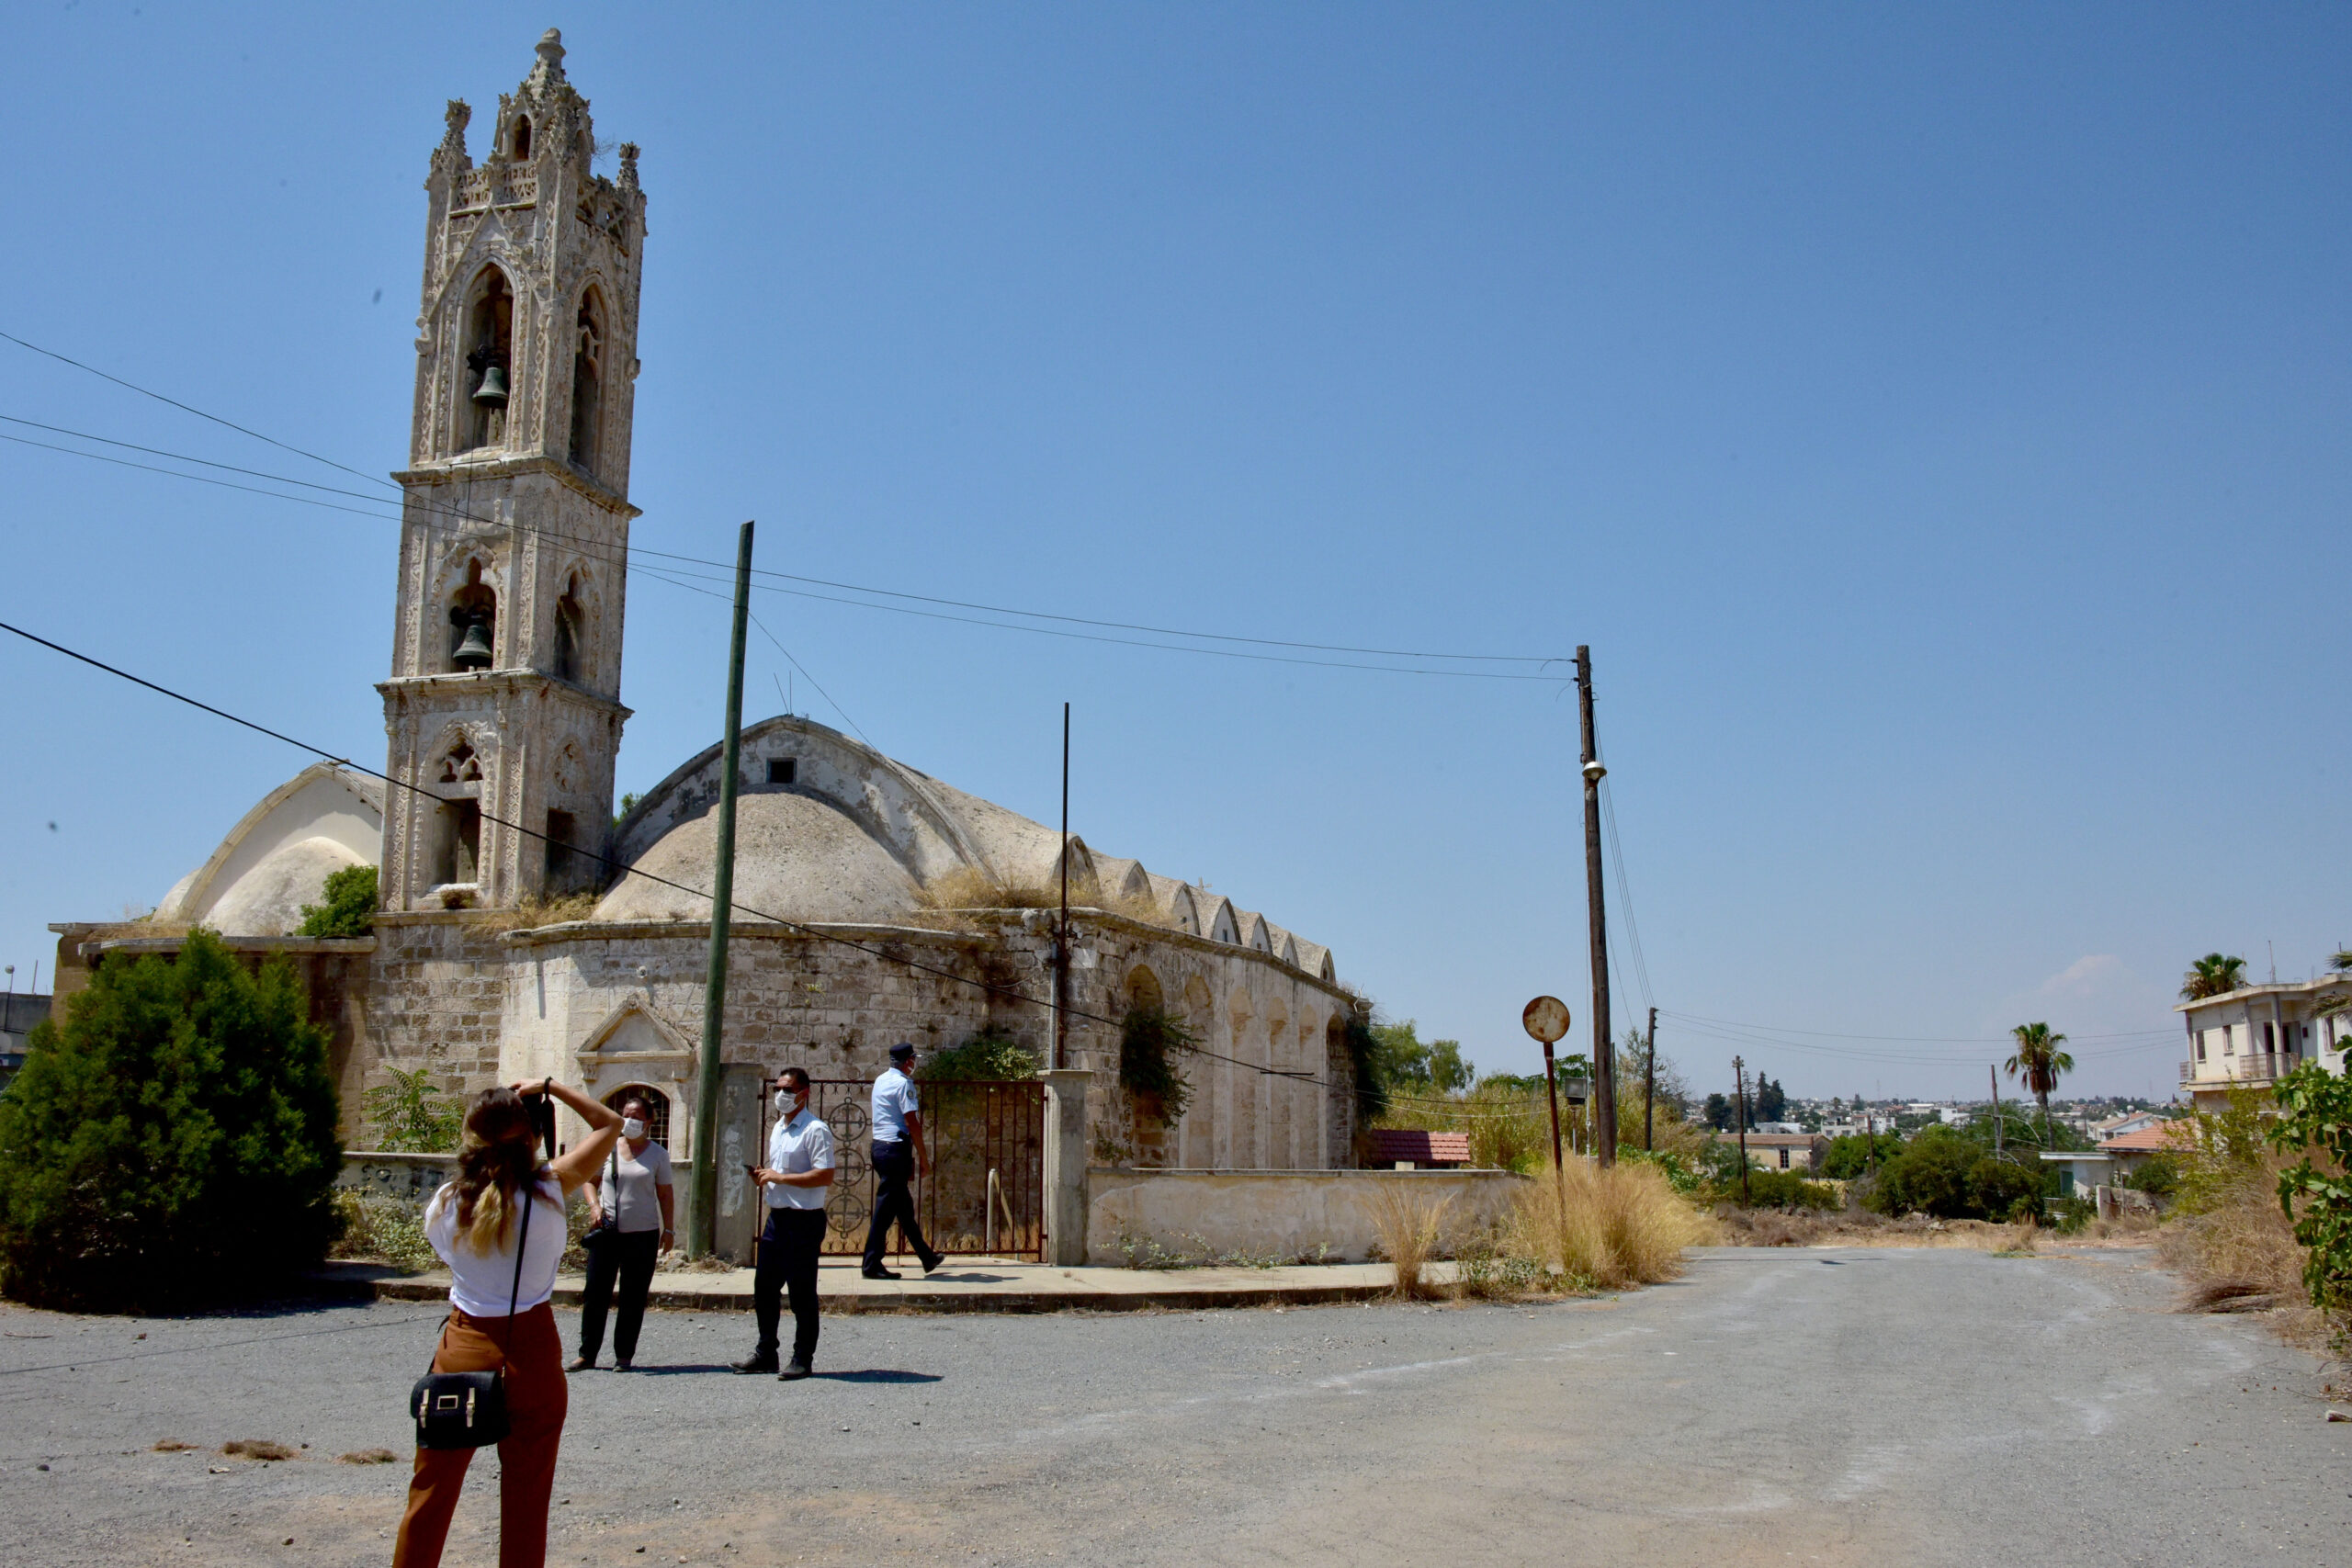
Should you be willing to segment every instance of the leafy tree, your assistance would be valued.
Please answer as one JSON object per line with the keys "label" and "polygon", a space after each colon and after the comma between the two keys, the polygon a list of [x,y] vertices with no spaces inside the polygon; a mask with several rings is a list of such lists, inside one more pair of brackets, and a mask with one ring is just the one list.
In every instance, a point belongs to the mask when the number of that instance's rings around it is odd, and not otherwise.
{"label": "leafy tree", "polygon": [[2043,1172],[2017,1162],[1993,1159],[1979,1145],[1951,1127],[1927,1126],[1884,1166],[1865,1201],[1882,1213],[1897,1215],[1916,1212],[1944,1218],[1999,1218],[2030,1210],[2044,1190]]}
{"label": "leafy tree", "polygon": [[175,961],[158,955],[102,964],[61,1023],[49,1020],[33,1032],[25,1066],[0,1105],[0,1290],[36,1305],[80,1309],[159,1311],[272,1286],[321,1259],[337,1227],[329,1196],[342,1160],[325,1032],[310,1022],[303,985],[288,960],[275,956],[252,974],[210,932],[198,929],[185,941]]}
{"label": "leafy tree", "polygon": [[379,907],[379,871],[375,865],[354,865],[327,874],[322,887],[323,905],[301,905],[302,920],[297,934],[312,938],[351,938],[368,935],[372,929],[372,919]]}
{"label": "leafy tree", "polygon": [[1456,1040],[1420,1041],[1417,1032],[1417,1020],[1373,1025],[1374,1069],[1384,1089],[1393,1094],[1454,1094],[1469,1088],[1476,1076]]}
{"label": "leafy tree", "polygon": [[[1640,1107],[1650,1061],[1650,1043],[1638,1030],[1626,1030],[1615,1054],[1619,1101]],[[1668,1055],[1658,1055],[1654,1083],[1654,1104],[1660,1113],[1669,1112],[1677,1120],[1687,1118],[1693,1096],[1688,1081]]]}
{"label": "leafy tree", "polygon": [[2044,1143],[2049,1143],[2051,1122],[2049,1098],[2062,1074],[2072,1070],[2075,1065],[2071,1055],[2058,1049],[2065,1041],[2065,1035],[2052,1032],[2046,1021],[2018,1025],[2012,1031],[2018,1049],[2004,1065],[2004,1070],[2017,1077],[2037,1096],[2042,1114]]}
{"label": "leafy tree", "polygon": [[456,1097],[442,1094],[424,1067],[410,1071],[387,1066],[389,1081],[368,1089],[362,1099],[364,1118],[376,1129],[376,1148],[387,1152],[436,1153],[456,1149],[462,1126],[462,1109]]}
{"label": "leafy tree", "polygon": [[1751,1127],[1759,1122],[1782,1121],[1785,1117],[1787,1097],[1780,1083],[1758,1074],[1750,1099],[1751,1112],[1750,1122]]}
{"label": "leafy tree", "polygon": [[[1826,1183],[1810,1179],[1801,1171],[1753,1168],[1747,1174],[1748,1207],[1824,1211],[1838,1207],[1837,1190]],[[1732,1200],[1739,1191],[1735,1145],[1733,1169],[1714,1195],[1720,1199]]]}
{"label": "leafy tree", "polygon": [[1825,1157],[1821,1175],[1833,1179],[1856,1179],[1870,1173],[1873,1165],[1883,1167],[1900,1155],[1905,1146],[1903,1138],[1889,1132],[1874,1135],[1850,1134],[1832,1139]]}
{"label": "leafy tree", "polygon": [[[2298,1163],[2280,1173],[2277,1190],[2281,1207],[2295,1224],[2296,1240],[2307,1248],[2303,1279],[2312,1303],[2324,1311],[2352,1305],[2352,1180],[2346,1173],[2352,1170],[2352,1078],[2329,1073],[2316,1063],[2306,1063],[2275,1085],[2280,1114],[2268,1132],[2269,1142],[2277,1150],[2301,1154]],[[2312,1159],[2314,1150],[2324,1156],[2319,1164]]]}
{"label": "leafy tree", "polygon": [[2225,995],[2245,986],[2245,961],[2242,957],[2225,956],[2217,952],[2195,961],[2185,976],[2179,997],[2185,1000],[2198,1000]]}
{"label": "leafy tree", "polygon": [[1704,1102],[1702,1114],[1709,1126],[1719,1132],[1732,1130],[1735,1118],[1735,1111],[1730,1098],[1718,1092],[1710,1094]]}
{"label": "leafy tree", "polygon": [[2177,1161],[2170,1155],[2157,1154],[2142,1162],[2138,1168],[2119,1177],[2114,1185],[2160,1197],[2171,1195],[2178,1190],[2181,1175]]}

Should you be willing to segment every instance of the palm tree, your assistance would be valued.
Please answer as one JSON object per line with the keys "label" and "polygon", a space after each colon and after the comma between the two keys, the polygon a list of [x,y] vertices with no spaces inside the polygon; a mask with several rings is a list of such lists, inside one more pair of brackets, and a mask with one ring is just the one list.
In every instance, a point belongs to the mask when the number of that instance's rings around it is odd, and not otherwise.
{"label": "palm tree", "polygon": [[2185,974],[2180,995],[2183,999],[2192,1001],[2225,995],[2245,986],[2245,960],[2238,957],[2226,957],[2217,952],[2195,961],[2190,970]]}
{"label": "palm tree", "polygon": [[2044,1147],[2052,1144],[2049,1098],[2061,1075],[2075,1068],[2071,1055],[2058,1049],[2067,1039],[2064,1034],[2052,1032],[2046,1022],[2037,1022],[2013,1027],[2012,1033],[2018,1046],[2003,1068],[2038,1096],[2044,1124]]}

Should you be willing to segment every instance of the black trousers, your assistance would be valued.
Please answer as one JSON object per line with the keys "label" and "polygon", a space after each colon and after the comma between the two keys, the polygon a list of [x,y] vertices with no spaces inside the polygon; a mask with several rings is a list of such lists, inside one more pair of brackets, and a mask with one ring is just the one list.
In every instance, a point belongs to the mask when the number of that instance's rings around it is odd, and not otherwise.
{"label": "black trousers", "polygon": [[646,1308],[650,1281],[656,1270],[660,1235],[659,1230],[613,1233],[587,1245],[588,1267],[583,1291],[579,1356],[593,1361],[602,1348],[606,1314],[617,1284],[618,1312],[613,1338],[616,1359],[626,1363],[633,1359]]}
{"label": "black trousers", "polygon": [[922,1259],[934,1256],[921,1231],[910,1187],[914,1168],[912,1149],[908,1142],[876,1142],[872,1145],[872,1162],[877,1179],[877,1191],[868,1238],[864,1251],[863,1267],[868,1270],[882,1267],[889,1226],[896,1222],[904,1243]]}
{"label": "black trousers", "polygon": [[787,1292],[796,1324],[793,1360],[810,1365],[819,1339],[820,1323],[817,1289],[820,1256],[826,1227],[826,1213],[820,1209],[771,1208],[761,1237],[754,1280],[754,1309],[759,1336],[756,1355],[772,1359],[777,1352],[781,1295]]}

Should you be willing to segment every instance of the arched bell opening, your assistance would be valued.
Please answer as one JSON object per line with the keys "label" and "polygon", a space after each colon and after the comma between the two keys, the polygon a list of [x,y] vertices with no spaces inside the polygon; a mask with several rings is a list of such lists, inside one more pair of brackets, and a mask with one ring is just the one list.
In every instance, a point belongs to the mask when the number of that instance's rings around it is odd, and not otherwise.
{"label": "arched bell opening", "polygon": [[481,848],[481,811],[479,799],[482,776],[481,761],[469,742],[461,738],[453,743],[432,775],[439,803],[435,807],[429,826],[431,882],[433,886],[472,885],[478,883]]}
{"label": "arched bell opening", "polygon": [[465,367],[460,451],[500,446],[504,442],[512,358],[514,296],[503,273],[494,267],[486,267],[475,283],[464,318]]}
{"label": "arched bell opening", "polygon": [[514,124],[512,157],[517,162],[528,160],[532,156],[533,136],[531,123],[527,115],[517,115]]}
{"label": "arched bell opening", "polygon": [[579,577],[575,572],[568,581],[565,592],[556,604],[551,671],[557,678],[576,683],[585,683],[585,611],[581,600]]}
{"label": "arched bell opening", "polygon": [[606,336],[603,305],[597,290],[592,286],[583,293],[576,321],[569,462],[593,477],[599,469],[602,424],[602,402]]}
{"label": "arched bell opening", "polygon": [[489,669],[494,664],[497,599],[495,590],[482,581],[482,564],[478,558],[468,562],[466,581],[452,594],[448,613],[447,670],[457,671]]}

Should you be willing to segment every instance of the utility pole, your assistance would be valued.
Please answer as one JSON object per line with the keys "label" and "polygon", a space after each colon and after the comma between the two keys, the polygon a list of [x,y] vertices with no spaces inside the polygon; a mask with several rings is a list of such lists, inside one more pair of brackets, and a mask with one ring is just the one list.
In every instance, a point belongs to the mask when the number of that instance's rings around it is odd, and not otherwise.
{"label": "utility pole", "polygon": [[2004,1127],[1997,1085],[1997,1068],[1988,1063],[1988,1076],[1991,1082],[1994,1122],[1995,1126],[1995,1156],[1996,1160],[2002,1157]]}
{"label": "utility pole", "polygon": [[1069,961],[1069,820],[1070,704],[1065,701],[1062,744],[1061,842],[1059,886],[1059,920],[1056,949],[1052,1065],[1057,1070],[1067,1066],[1067,1026]]}
{"label": "utility pole", "polygon": [[1736,1108],[1739,1155],[1741,1167],[1740,1179],[1743,1208],[1749,1205],[1749,1168],[1746,1134],[1747,1121],[1747,1106],[1744,1077],[1744,1062],[1736,1055],[1734,1059],[1736,1077]]}
{"label": "utility pole", "polygon": [[754,526],[749,520],[740,529],[725,716],[722,770],[716,837],[711,922],[692,1151],[692,1201],[689,1213],[688,1256],[698,1258],[709,1256],[714,1239],[718,1186],[718,1130],[735,835],[740,763],[741,718]]}
{"label": "utility pole", "polygon": [[1654,1150],[1655,1065],[1657,1007],[1649,1008],[1648,1028],[1645,1066],[1645,1096],[1644,1146],[1645,1152]]}
{"label": "utility pole", "polygon": [[1593,1086],[1592,1089],[1593,1150],[1598,1166],[1606,1168],[1614,1163],[1617,1137],[1616,1112],[1600,838],[1599,787],[1606,770],[1597,758],[1589,648],[1579,644],[1576,656],[1581,740],[1585,842],[1589,898],[1589,925],[1593,998]]}

